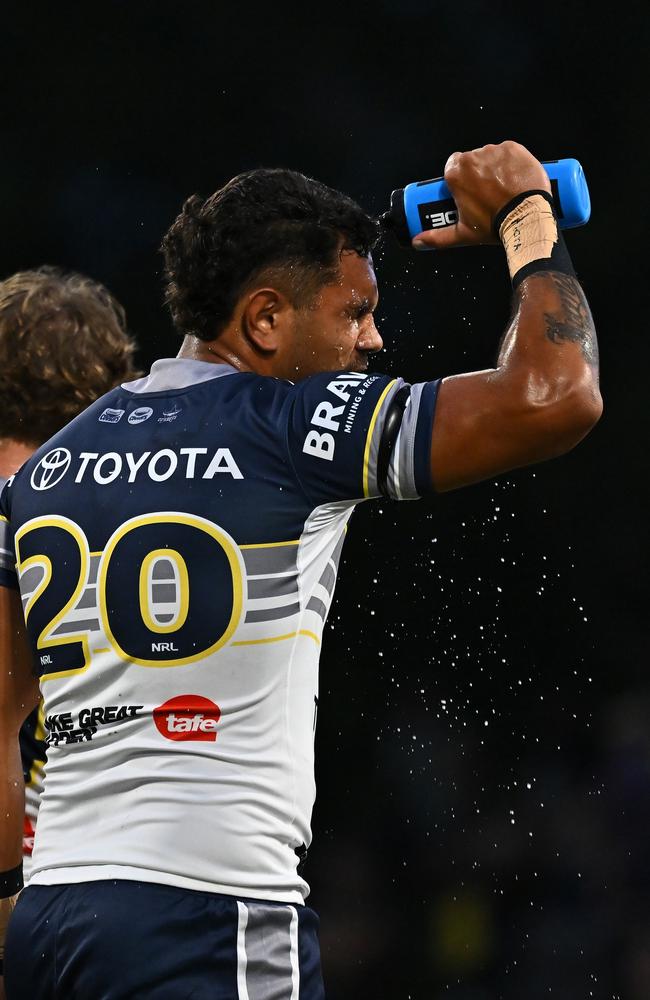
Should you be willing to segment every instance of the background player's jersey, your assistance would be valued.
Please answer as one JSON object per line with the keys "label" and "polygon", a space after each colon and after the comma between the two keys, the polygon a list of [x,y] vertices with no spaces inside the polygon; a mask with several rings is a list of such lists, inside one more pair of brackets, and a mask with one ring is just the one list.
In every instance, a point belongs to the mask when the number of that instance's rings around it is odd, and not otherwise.
{"label": "background player's jersey", "polygon": [[184,358],[156,361],[149,376],[106,394],[35,453],[6,486],[0,500],[0,584],[19,586],[43,694],[47,745],[46,778],[34,848],[33,885],[125,877],[286,902],[302,902],[309,888],[297,872],[297,852],[309,845],[314,794],[313,743],[320,648],[348,518],[358,500],[381,495],[404,500],[431,492],[429,458],[437,382],[410,386],[381,374],[324,373],[296,384]]}
{"label": "background player's jersey", "polygon": [[25,885],[29,882],[31,876],[33,851],[36,827],[43,786],[46,755],[43,703],[42,698],[40,703],[30,714],[21,727],[19,738],[23,772],[25,783],[25,814],[23,836],[23,874]]}
{"label": "background player's jersey", "polygon": [[[23,871],[25,883],[29,882],[35,829],[43,781],[43,771],[46,753],[43,712],[42,703],[32,711],[21,727],[19,735],[20,752],[25,784],[25,818],[23,836]],[[8,549],[3,553],[0,549],[0,566],[7,563],[12,564],[9,558],[12,554]],[[0,493],[7,479],[0,476]]]}

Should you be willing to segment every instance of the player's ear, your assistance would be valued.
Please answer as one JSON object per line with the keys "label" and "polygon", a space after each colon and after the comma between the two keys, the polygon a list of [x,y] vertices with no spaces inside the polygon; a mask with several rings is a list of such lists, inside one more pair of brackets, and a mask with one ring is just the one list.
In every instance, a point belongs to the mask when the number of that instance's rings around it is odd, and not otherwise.
{"label": "player's ear", "polygon": [[257,289],[248,295],[242,313],[242,326],[244,335],[256,349],[268,354],[276,351],[280,345],[284,331],[291,320],[293,309],[287,296],[278,289],[270,288]]}

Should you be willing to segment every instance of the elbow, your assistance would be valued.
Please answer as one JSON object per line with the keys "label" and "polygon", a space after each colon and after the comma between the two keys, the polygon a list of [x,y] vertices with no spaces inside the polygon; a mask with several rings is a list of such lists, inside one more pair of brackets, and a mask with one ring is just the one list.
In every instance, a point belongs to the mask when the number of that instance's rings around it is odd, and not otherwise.
{"label": "elbow", "polygon": [[580,407],[580,411],[577,415],[577,419],[581,421],[585,427],[585,434],[589,432],[599,421],[603,412],[603,400],[597,383],[590,392],[584,396]]}
{"label": "elbow", "polygon": [[576,388],[549,405],[547,417],[545,421],[548,446],[550,450],[549,457],[562,455],[571,450],[585,438],[600,420],[603,410],[603,401],[597,384]]}

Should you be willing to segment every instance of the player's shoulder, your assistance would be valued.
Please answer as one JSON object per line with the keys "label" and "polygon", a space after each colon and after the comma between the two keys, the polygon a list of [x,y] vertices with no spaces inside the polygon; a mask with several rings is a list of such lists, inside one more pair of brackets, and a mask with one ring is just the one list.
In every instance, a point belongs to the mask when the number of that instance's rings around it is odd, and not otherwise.
{"label": "player's shoulder", "polygon": [[22,476],[26,471],[37,466],[45,455],[52,451],[65,446],[66,442],[82,435],[92,434],[92,428],[99,418],[104,409],[110,408],[112,402],[120,391],[120,387],[116,387],[97,399],[81,412],[74,417],[57,432],[40,445],[20,468],[19,472]]}
{"label": "player's shoulder", "polygon": [[329,370],[313,374],[297,382],[288,384],[292,392],[307,391],[322,387],[327,388],[331,383],[333,392],[347,392],[349,388],[367,381],[388,380],[395,379],[394,375],[382,372],[345,369],[347,370]]}
{"label": "player's shoulder", "polygon": [[346,405],[352,400],[358,397],[357,402],[370,392],[373,396],[388,386],[403,381],[395,376],[380,372],[345,370],[343,371],[327,371],[314,374],[290,386],[286,393],[288,401],[303,401],[307,403],[316,403],[328,401],[339,406]]}
{"label": "player's shoulder", "polygon": [[330,410],[340,415],[349,410],[357,410],[362,403],[362,411],[374,407],[380,398],[392,387],[405,384],[401,378],[380,372],[346,370],[321,372],[308,377],[292,386],[287,393],[288,402],[294,403],[294,412],[308,412],[314,407],[321,407],[324,412]]}
{"label": "player's shoulder", "polygon": [[[175,428],[182,424],[181,412],[200,414],[207,420],[211,411],[219,411],[219,418],[230,424],[244,425],[257,413],[271,415],[283,402],[292,385],[289,380],[260,375],[254,372],[240,371],[227,364],[218,364],[181,357],[156,360],[147,376],[124,385],[122,401],[115,405],[127,409],[127,417],[132,423],[143,422],[166,401],[175,399],[176,411],[171,416]],[[139,414],[134,416],[131,408],[140,402]],[[116,422],[122,417],[116,414]]]}
{"label": "player's shoulder", "polygon": [[92,444],[93,430],[100,415],[104,409],[108,408],[121,387],[117,387],[97,399],[62,428],[38,447],[8,481],[2,492],[10,496],[11,489],[31,480],[35,470],[43,468],[50,477],[55,477],[59,469],[65,472],[71,461],[71,448]]}

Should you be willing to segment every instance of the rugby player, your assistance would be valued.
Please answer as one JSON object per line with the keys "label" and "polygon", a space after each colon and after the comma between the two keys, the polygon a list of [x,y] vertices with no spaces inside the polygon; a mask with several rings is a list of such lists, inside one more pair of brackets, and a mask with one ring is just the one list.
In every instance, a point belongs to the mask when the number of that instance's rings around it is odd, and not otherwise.
{"label": "rugby player", "polygon": [[[502,241],[513,285],[512,314],[493,369],[416,383],[368,370],[369,358],[383,346],[373,318],[378,296],[371,255],[379,227],[352,199],[294,171],[262,168],[237,176],[206,200],[192,195],[165,236],[166,298],[183,341],[178,357],[156,360],[147,376],[112,390],[39,449],[5,488],[0,501],[4,530],[0,618],[4,647],[3,749],[38,696],[38,673],[48,735],[48,765],[29,886],[22,892],[8,930],[6,972],[9,999],[170,997],[311,1000],[324,997],[315,914],[304,904],[309,888],[302,875],[314,798],[313,742],[320,648],[348,520],[356,504],[371,498],[415,499],[454,489],[565,453],[586,436],[601,414],[593,319],[555,219],[548,178],[541,164],[524,146],[508,141],[451,156],[444,172],[460,213],[456,226],[419,235],[416,244],[440,248]],[[20,888],[19,804],[9,781],[0,810],[11,818],[0,859],[5,894]]]}
{"label": "rugby player", "polygon": [[[0,282],[0,488],[40,445],[97,398],[124,380],[136,374],[133,366],[134,342],[127,333],[124,309],[103,286],[82,275],[44,266],[34,270],[19,272]],[[23,848],[24,878],[28,880],[46,753],[42,712],[39,704],[24,722],[19,732],[22,770],[25,783],[25,806]],[[10,904],[5,903],[5,916]]]}

